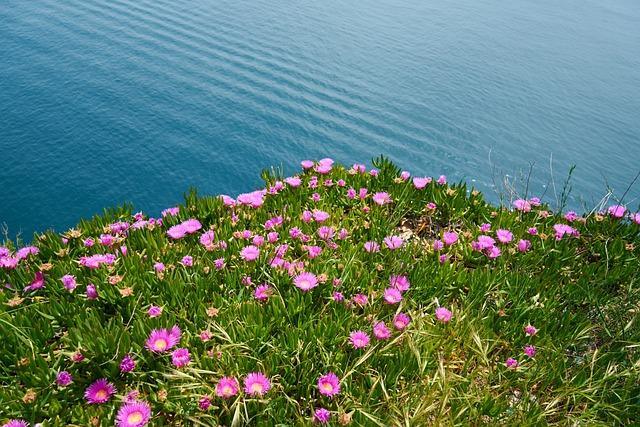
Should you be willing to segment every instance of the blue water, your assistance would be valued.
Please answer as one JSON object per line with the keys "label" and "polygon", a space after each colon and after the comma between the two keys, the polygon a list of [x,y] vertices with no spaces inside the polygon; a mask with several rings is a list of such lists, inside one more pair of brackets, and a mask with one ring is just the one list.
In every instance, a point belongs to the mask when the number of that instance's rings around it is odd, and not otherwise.
{"label": "blue water", "polygon": [[[261,168],[281,164],[287,173],[295,171],[301,159],[330,156],[347,164],[385,154],[411,172],[468,180],[494,198],[505,174],[516,180],[534,164],[529,190],[556,203],[550,179],[554,176],[557,194],[571,164],[576,164],[571,205],[593,207],[610,186],[620,197],[640,167],[640,0],[334,0],[312,1],[256,0],[0,0],[0,221],[7,224],[10,235],[26,235],[52,227],[61,231],[108,206],[129,202],[150,214],[181,201],[182,193],[194,185],[204,194],[233,194],[257,188]],[[633,208],[640,202],[640,185],[636,185],[625,198]]]}

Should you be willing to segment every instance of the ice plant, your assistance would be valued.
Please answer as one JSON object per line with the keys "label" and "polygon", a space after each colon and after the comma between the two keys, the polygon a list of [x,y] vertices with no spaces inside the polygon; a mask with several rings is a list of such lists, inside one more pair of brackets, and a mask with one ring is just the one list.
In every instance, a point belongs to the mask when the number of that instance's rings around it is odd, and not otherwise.
{"label": "ice plant", "polygon": [[125,355],[121,362],[119,366],[121,372],[123,373],[127,373],[133,371],[135,368],[136,364],[134,360],[131,356],[132,355],[126,354],[128,355]]}
{"label": "ice plant", "polygon": [[117,427],[141,427],[147,424],[151,417],[151,407],[147,402],[139,401],[133,401],[135,402],[126,403],[119,409],[116,418],[116,423]]}
{"label": "ice plant", "polygon": [[294,277],[293,281],[295,286],[303,291],[307,291],[317,286],[318,282],[317,278],[314,274],[307,272],[302,272]]}
{"label": "ice plant", "polygon": [[18,419],[13,419],[2,425],[4,426],[1,427],[29,427],[29,423],[27,421]]}
{"label": "ice plant", "polygon": [[175,326],[170,330],[166,329],[153,329],[146,343],[146,347],[153,352],[162,352],[167,351],[174,347],[180,340],[181,333],[179,327]]}
{"label": "ice plant", "polygon": [[102,404],[108,401],[113,394],[115,393],[116,389],[106,378],[102,378],[97,380],[93,383],[86,389],[84,394],[85,398],[89,404]]}
{"label": "ice plant", "polygon": [[222,377],[216,385],[216,395],[225,399],[227,399],[234,396],[238,393],[239,389],[239,385],[237,380],[233,377]]}
{"label": "ice plant", "polygon": [[452,315],[451,311],[446,308],[442,307],[438,307],[435,311],[435,315],[437,320],[444,323],[448,323],[451,319]]}
{"label": "ice plant", "polygon": [[336,395],[340,393],[340,381],[337,375],[332,372],[329,372],[319,377],[318,382],[318,388],[320,393],[325,396],[331,397]]}
{"label": "ice plant", "polygon": [[387,288],[384,292],[384,299],[387,304],[395,304],[399,303],[402,299],[402,295],[400,291],[396,288]]}
{"label": "ice plant", "polygon": [[56,378],[56,382],[59,386],[64,387],[68,386],[72,381],[72,377],[70,373],[66,371],[61,371],[57,374]]}
{"label": "ice plant", "polygon": [[326,424],[330,421],[331,414],[327,409],[323,408],[317,408],[314,412],[314,420],[318,423],[322,424]]}
{"label": "ice plant", "polygon": [[191,359],[190,358],[190,354],[188,348],[178,348],[172,352],[172,362],[174,366],[178,368],[183,367],[189,364]]}
{"label": "ice plant", "polygon": [[271,387],[271,383],[269,379],[262,373],[258,372],[254,372],[247,375],[244,381],[244,389],[245,393],[253,396],[257,396],[261,397],[269,391]]}
{"label": "ice plant", "polygon": [[368,346],[370,340],[369,336],[366,332],[359,330],[350,333],[349,340],[352,346],[357,349],[363,348]]}
{"label": "ice plant", "polygon": [[381,322],[376,322],[373,327],[373,333],[375,338],[379,340],[384,340],[390,338],[391,334],[391,332],[384,322],[380,321]]}

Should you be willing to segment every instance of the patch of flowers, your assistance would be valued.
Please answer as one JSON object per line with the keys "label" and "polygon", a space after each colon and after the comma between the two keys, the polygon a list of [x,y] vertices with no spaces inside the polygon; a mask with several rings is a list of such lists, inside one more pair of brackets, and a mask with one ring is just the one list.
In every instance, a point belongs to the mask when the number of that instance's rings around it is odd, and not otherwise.
{"label": "patch of flowers", "polygon": [[447,183],[447,177],[413,177],[382,158],[374,161],[374,170],[359,163],[347,168],[329,159],[302,161],[302,170],[291,176],[267,176],[264,188],[236,196],[201,197],[190,193],[183,205],[164,209],[157,218],[120,209],[61,234],[50,232],[35,236],[33,245],[21,247],[7,241],[0,249],[0,331],[4,342],[0,354],[0,421],[4,427],[47,425],[111,425],[133,427],[149,425],[379,425],[625,423],[639,419],[640,327],[636,319],[640,277],[640,214],[620,203],[584,217],[574,212],[554,212],[537,198],[519,198],[506,207],[491,206],[478,191]]}

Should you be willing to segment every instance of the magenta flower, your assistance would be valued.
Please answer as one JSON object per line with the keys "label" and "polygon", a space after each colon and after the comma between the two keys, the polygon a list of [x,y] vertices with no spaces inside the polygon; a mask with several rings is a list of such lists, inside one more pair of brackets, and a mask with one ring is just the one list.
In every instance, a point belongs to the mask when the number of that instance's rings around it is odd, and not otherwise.
{"label": "magenta flower", "polygon": [[167,230],[167,235],[173,239],[176,240],[184,237],[187,233],[185,228],[182,224],[178,224],[171,227]]}
{"label": "magenta flower", "polygon": [[141,401],[135,401],[133,402],[127,403],[122,406],[117,413],[116,422],[117,427],[141,427],[146,425],[149,421],[151,417],[151,409],[148,403]]}
{"label": "magenta flower", "polygon": [[350,342],[354,348],[358,349],[368,346],[370,340],[369,336],[366,332],[359,330],[351,332],[349,338]]}
{"label": "magenta flower", "polygon": [[368,302],[368,298],[367,295],[361,293],[357,293],[353,298],[353,303],[361,307],[365,306]]}
{"label": "magenta flower", "polygon": [[180,329],[175,325],[171,330],[163,329],[153,329],[146,343],[146,347],[153,352],[161,352],[168,351],[180,342],[181,333]]}
{"label": "magenta flower", "polygon": [[535,347],[531,345],[528,345],[524,347],[524,353],[529,357],[534,357],[536,353],[536,349]]}
{"label": "magenta flower", "polygon": [[451,319],[452,315],[451,311],[443,307],[437,307],[435,311],[435,315],[437,320],[444,323],[448,323]]}
{"label": "magenta flower", "polygon": [[492,246],[494,247],[489,248],[486,250],[486,254],[489,259],[494,259],[500,256],[501,254],[501,250],[496,246]]}
{"label": "magenta flower", "polygon": [[518,243],[517,248],[519,252],[527,252],[531,247],[531,243],[530,241],[525,239],[522,239],[518,241]]}
{"label": "magenta flower", "polygon": [[304,291],[307,291],[314,288],[318,285],[317,277],[312,273],[306,272],[302,272],[294,277],[293,280],[295,286]]}
{"label": "magenta flower", "polygon": [[187,267],[189,267],[193,266],[193,259],[191,256],[187,255],[182,258],[181,263],[182,264]]}
{"label": "magenta flower", "polygon": [[623,218],[626,212],[626,207],[621,205],[613,205],[608,208],[608,212],[612,217],[617,218]]}
{"label": "magenta flower", "polygon": [[379,252],[380,248],[379,244],[377,242],[371,241],[369,241],[364,243],[364,249],[365,251],[370,253],[375,252]]}
{"label": "magenta flower", "polygon": [[416,189],[422,189],[426,187],[426,185],[430,183],[432,179],[429,177],[419,178],[421,177],[414,177],[413,180],[413,184]]}
{"label": "magenta flower", "polygon": [[537,235],[538,233],[538,231],[536,227],[530,227],[529,229],[528,227],[527,233],[531,235]]}
{"label": "magenta flower", "polygon": [[254,293],[254,297],[258,300],[261,301],[265,301],[269,298],[270,294],[270,286],[267,284],[262,284],[264,285],[260,285],[255,289]]}
{"label": "magenta flower", "polygon": [[314,210],[313,214],[313,218],[316,222],[321,223],[327,220],[330,216],[327,212],[319,210]]}
{"label": "magenta flower", "polygon": [[567,221],[571,222],[575,221],[578,217],[577,213],[574,211],[568,211],[564,216],[564,217]]}
{"label": "magenta flower", "polygon": [[530,212],[531,210],[531,204],[529,201],[522,199],[518,199],[513,202],[513,205],[516,210],[524,212]]}
{"label": "magenta flower", "polygon": [[485,233],[491,230],[491,224],[489,223],[482,223],[479,228],[481,232]]}
{"label": "magenta flower", "polygon": [[513,234],[508,230],[502,229],[497,229],[496,234],[498,241],[502,243],[506,243],[510,242],[513,238]]}
{"label": "magenta flower", "polygon": [[327,409],[323,408],[317,408],[314,412],[314,421],[320,424],[326,424],[330,421],[331,414]]}
{"label": "magenta flower", "polygon": [[64,387],[68,386],[72,381],[72,377],[70,373],[66,371],[61,371],[57,374],[56,378],[56,382],[59,386]]}
{"label": "magenta flower", "polygon": [[634,213],[630,215],[630,219],[637,224],[640,225],[640,212],[636,213]]}
{"label": "magenta flower", "polygon": [[206,411],[210,408],[211,404],[211,399],[210,397],[205,395],[200,398],[198,402],[198,406],[200,410],[205,411]]}
{"label": "magenta flower", "polygon": [[444,244],[448,246],[452,245],[457,242],[458,238],[458,234],[454,232],[444,232],[443,237]]}
{"label": "magenta flower", "polygon": [[154,318],[158,317],[162,314],[163,308],[158,306],[153,306],[153,305],[148,309],[147,313],[150,318]]}
{"label": "magenta flower", "polygon": [[403,313],[399,313],[394,317],[393,322],[393,324],[396,329],[400,331],[404,330],[409,324],[410,322],[410,318],[407,314]]}
{"label": "magenta flower", "polygon": [[340,381],[337,375],[332,372],[327,373],[319,377],[318,382],[318,388],[320,393],[325,396],[331,397],[340,393]]}
{"label": "magenta flower", "polygon": [[134,370],[136,366],[136,364],[133,358],[128,354],[123,357],[123,358],[119,366],[120,370],[122,373],[126,373],[130,372]]}
{"label": "magenta flower", "polygon": [[177,216],[179,213],[179,207],[173,207],[165,209],[161,212],[162,217],[171,216]]}
{"label": "magenta flower", "polygon": [[528,336],[532,336],[536,335],[538,331],[535,327],[531,325],[527,325],[524,329],[526,335]]}
{"label": "magenta flower", "polygon": [[410,287],[410,283],[407,277],[403,276],[391,275],[389,281],[391,286],[397,289],[401,292],[403,292],[407,291]]}
{"label": "magenta flower", "polygon": [[516,369],[519,365],[518,361],[516,359],[512,358],[508,358],[505,363],[506,367],[510,369]]}
{"label": "magenta flower", "polygon": [[437,183],[440,185],[445,185],[447,182],[447,177],[444,175],[440,175],[437,181]]}
{"label": "magenta flower", "polygon": [[397,236],[389,236],[384,238],[384,242],[387,247],[391,250],[393,250],[401,248],[404,242],[403,241],[401,237]]}
{"label": "magenta flower", "polygon": [[99,296],[98,291],[95,285],[91,284],[88,284],[86,289],[86,293],[87,299],[92,300],[96,300]]}
{"label": "magenta flower", "polygon": [[390,196],[387,192],[378,192],[374,194],[372,198],[375,203],[381,206],[392,202],[392,200]]}
{"label": "magenta flower", "polygon": [[380,321],[374,324],[373,329],[373,333],[375,338],[379,340],[384,340],[390,338],[391,334],[391,332],[384,322]]}
{"label": "magenta flower", "polygon": [[433,244],[433,247],[434,251],[439,251],[443,249],[444,245],[444,243],[440,240],[435,240]]}
{"label": "magenta flower", "polygon": [[269,379],[263,374],[259,372],[255,372],[247,375],[244,381],[244,391],[248,394],[254,396],[259,396],[261,397],[268,392],[271,387],[271,383]]}
{"label": "magenta flower", "polygon": [[2,425],[4,426],[1,427],[29,427],[29,423],[27,421],[23,420],[15,419],[13,419]]}
{"label": "magenta flower", "polygon": [[260,253],[260,252],[259,248],[253,245],[251,245],[244,247],[240,252],[240,256],[243,260],[248,261],[253,261],[257,259]]}
{"label": "magenta flower", "polygon": [[574,236],[578,236],[579,234],[577,230],[570,226],[565,224],[555,224],[553,227],[555,232],[555,236],[556,240],[561,240],[565,235]]}
{"label": "magenta flower", "polygon": [[302,162],[301,160],[301,165],[303,168],[304,169],[310,169],[314,166],[314,162],[310,160],[303,160]]}
{"label": "magenta flower", "polygon": [[395,304],[399,303],[402,299],[402,295],[400,291],[398,289],[389,287],[391,288],[389,288],[385,289],[384,294],[384,299],[387,304]]}
{"label": "magenta flower", "polygon": [[215,234],[213,230],[208,230],[202,234],[199,240],[200,244],[204,246],[206,250],[211,251],[214,249],[215,238]]}
{"label": "magenta flower", "polygon": [[67,274],[61,278],[64,287],[69,291],[73,291],[77,286],[76,280],[75,276]]}
{"label": "magenta flower", "polygon": [[116,391],[115,387],[105,378],[97,380],[93,383],[86,389],[84,394],[85,398],[89,404],[101,404],[107,402],[110,398]]}
{"label": "magenta flower", "polygon": [[318,229],[318,236],[323,240],[328,240],[333,238],[335,234],[335,229],[332,227],[327,226],[323,226]]}
{"label": "magenta flower", "polygon": [[160,262],[156,262],[154,265],[154,268],[156,272],[162,272],[165,270],[165,266],[164,264]]}
{"label": "magenta flower", "polygon": [[237,380],[233,377],[222,377],[218,382],[216,386],[216,395],[225,399],[227,399],[237,394],[239,390],[239,385]]}
{"label": "magenta flower", "polygon": [[183,367],[189,364],[191,359],[190,358],[190,354],[188,348],[178,348],[172,352],[172,362],[174,366],[178,368]]}

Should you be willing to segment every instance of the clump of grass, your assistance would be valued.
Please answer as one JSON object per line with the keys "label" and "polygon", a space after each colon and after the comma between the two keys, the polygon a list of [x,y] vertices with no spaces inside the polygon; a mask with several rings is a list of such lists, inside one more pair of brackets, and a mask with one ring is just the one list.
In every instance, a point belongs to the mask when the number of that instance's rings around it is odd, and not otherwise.
{"label": "clump of grass", "polygon": [[125,208],[110,210],[60,235],[50,232],[36,236],[34,247],[0,247],[0,333],[4,341],[0,354],[0,421],[50,425],[303,425],[326,422],[334,425],[627,424],[640,418],[640,363],[639,286],[640,217],[621,206],[583,216],[552,211],[536,199],[515,201],[513,209],[493,207],[463,183],[449,185],[444,178],[412,178],[381,157],[369,172],[362,164],[347,169],[328,160],[303,163],[304,171],[286,179],[275,172],[264,173],[265,189],[231,198],[187,195],[184,203],[153,219]]}

